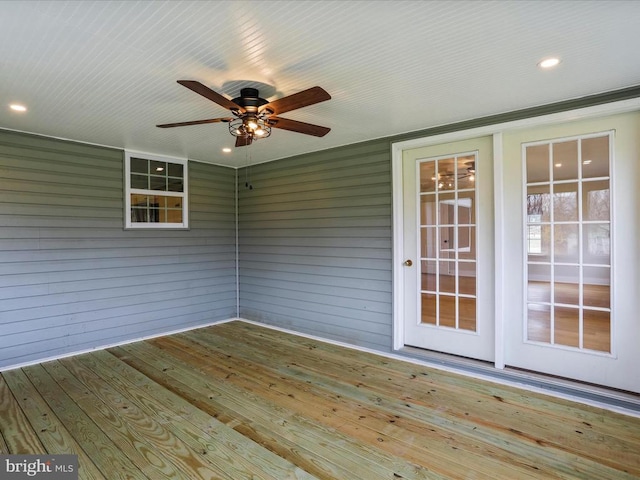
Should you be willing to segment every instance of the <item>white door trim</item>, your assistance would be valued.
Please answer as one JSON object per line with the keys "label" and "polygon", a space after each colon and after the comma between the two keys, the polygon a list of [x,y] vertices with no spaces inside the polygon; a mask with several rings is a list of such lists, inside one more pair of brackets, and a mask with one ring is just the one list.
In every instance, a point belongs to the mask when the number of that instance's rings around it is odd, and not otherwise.
{"label": "white door trim", "polygon": [[559,123],[592,117],[611,115],[628,112],[640,109],[640,98],[632,99],[541,116],[479,127],[471,129],[391,143],[393,248],[392,262],[393,290],[393,333],[392,344],[394,351],[404,348],[404,307],[403,303],[404,284],[402,270],[405,254],[403,250],[404,229],[403,220],[403,207],[402,157],[405,150],[452,142],[490,135],[494,135],[494,190],[496,267],[495,284],[495,301],[496,323],[495,368],[504,368],[504,311],[503,286],[504,259],[502,254],[503,250],[504,216],[502,215],[503,201],[501,189],[503,162],[502,153],[502,131]]}

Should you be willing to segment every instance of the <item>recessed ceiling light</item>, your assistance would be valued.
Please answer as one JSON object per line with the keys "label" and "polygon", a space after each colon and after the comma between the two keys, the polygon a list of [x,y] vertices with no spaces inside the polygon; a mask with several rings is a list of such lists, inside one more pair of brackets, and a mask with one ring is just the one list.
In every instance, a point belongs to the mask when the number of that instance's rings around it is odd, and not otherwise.
{"label": "recessed ceiling light", "polygon": [[542,60],[538,63],[539,68],[547,69],[552,68],[556,66],[560,63],[560,59],[555,57],[549,57],[551,58],[546,58]]}
{"label": "recessed ceiling light", "polygon": [[233,150],[231,148],[227,147],[226,147],[221,150],[225,153],[229,153]]}
{"label": "recessed ceiling light", "polygon": [[555,167],[560,168],[558,167],[562,167],[562,163],[557,163],[556,162]]}
{"label": "recessed ceiling light", "polygon": [[19,104],[10,104],[9,106],[13,111],[20,112],[26,112],[27,108],[23,105]]}
{"label": "recessed ceiling light", "polygon": [[157,172],[161,172],[164,171],[164,167],[157,167],[156,170]]}
{"label": "recessed ceiling light", "polygon": [[583,163],[583,165],[588,165],[592,163],[592,160],[584,160]]}

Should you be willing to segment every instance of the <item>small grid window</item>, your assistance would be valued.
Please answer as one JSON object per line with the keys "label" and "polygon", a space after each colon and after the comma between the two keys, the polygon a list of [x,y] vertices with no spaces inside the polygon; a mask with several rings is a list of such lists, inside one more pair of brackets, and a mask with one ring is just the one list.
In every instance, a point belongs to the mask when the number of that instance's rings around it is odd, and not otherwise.
{"label": "small grid window", "polygon": [[125,157],[126,194],[125,203],[125,228],[188,228],[187,199],[187,160],[167,158],[151,155],[126,152]]}

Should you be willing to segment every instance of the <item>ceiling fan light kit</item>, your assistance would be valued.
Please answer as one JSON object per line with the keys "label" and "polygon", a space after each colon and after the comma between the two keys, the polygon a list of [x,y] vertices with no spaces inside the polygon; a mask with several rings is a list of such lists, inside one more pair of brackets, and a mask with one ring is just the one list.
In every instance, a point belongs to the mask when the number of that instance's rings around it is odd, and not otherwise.
{"label": "ceiling fan light kit", "polygon": [[235,147],[248,146],[255,140],[269,137],[273,128],[278,128],[308,135],[322,137],[329,132],[330,128],[315,125],[279,117],[276,115],[328,100],[332,97],[323,89],[317,86],[270,102],[259,96],[259,91],[254,88],[242,88],[239,96],[230,100],[197,81],[187,80],[178,80],[178,83],[227,109],[232,113],[233,117],[228,117],[164,124],[156,125],[160,128],[167,128],[221,122],[228,123],[229,132],[236,138]]}

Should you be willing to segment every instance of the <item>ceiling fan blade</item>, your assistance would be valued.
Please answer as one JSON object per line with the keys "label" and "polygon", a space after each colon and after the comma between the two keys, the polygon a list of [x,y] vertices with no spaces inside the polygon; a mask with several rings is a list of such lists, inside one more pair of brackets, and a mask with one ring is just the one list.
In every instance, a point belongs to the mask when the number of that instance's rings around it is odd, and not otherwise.
{"label": "ceiling fan blade", "polygon": [[162,128],[167,128],[185,126],[204,124],[216,123],[223,122],[229,122],[233,121],[233,118],[216,118],[212,119],[200,120],[193,121],[181,122],[165,124],[156,125],[157,127]]}
{"label": "ceiling fan blade", "polygon": [[190,80],[178,80],[177,82],[182,85],[199,94],[225,108],[229,110],[234,110],[242,112],[246,110],[239,105],[214,91],[199,82]]}
{"label": "ceiling fan blade", "polygon": [[268,118],[268,122],[271,127],[282,129],[304,134],[322,137],[328,133],[331,129],[329,128],[288,119],[279,117],[272,116]]}
{"label": "ceiling fan blade", "polygon": [[273,101],[264,105],[260,109],[260,111],[269,110],[273,112],[273,114],[281,114],[296,109],[322,102],[331,99],[331,97],[325,90],[318,86],[305,90]]}
{"label": "ceiling fan blade", "polygon": [[249,136],[244,137],[240,136],[239,135],[236,139],[235,147],[238,147],[247,146],[251,144],[253,139]]}

